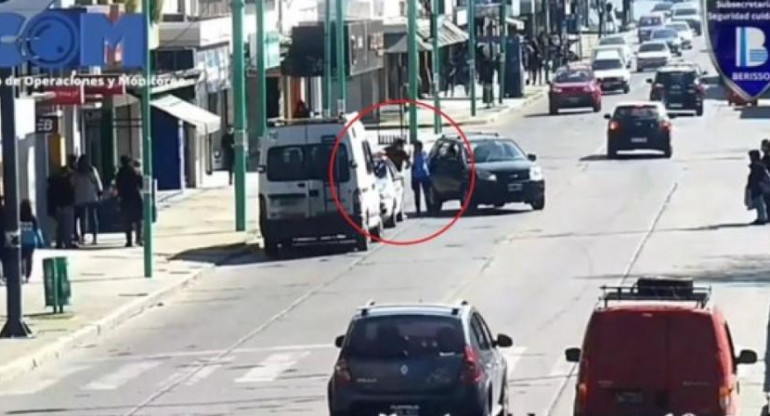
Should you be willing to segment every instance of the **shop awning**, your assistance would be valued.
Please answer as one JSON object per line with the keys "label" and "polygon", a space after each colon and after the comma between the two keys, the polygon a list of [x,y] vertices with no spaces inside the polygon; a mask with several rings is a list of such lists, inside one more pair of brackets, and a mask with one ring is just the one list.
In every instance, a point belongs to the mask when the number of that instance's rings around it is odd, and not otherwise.
{"label": "shop awning", "polygon": [[221,129],[221,118],[217,115],[197,106],[172,95],[167,95],[151,101],[152,106],[176,118],[194,126],[202,133],[207,134],[215,133]]}
{"label": "shop awning", "polygon": [[[440,48],[457,44],[467,42],[468,36],[466,32],[448,20],[444,20],[438,33]],[[428,51],[432,51],[432,45],[430,41],[431,37],[430,28],[420,24],[417,30],[418,40],[418,50],[422,52]],[[403,36],[392,46],[387,49],[387,53],[407,53],[407,34],[403,34]]]}

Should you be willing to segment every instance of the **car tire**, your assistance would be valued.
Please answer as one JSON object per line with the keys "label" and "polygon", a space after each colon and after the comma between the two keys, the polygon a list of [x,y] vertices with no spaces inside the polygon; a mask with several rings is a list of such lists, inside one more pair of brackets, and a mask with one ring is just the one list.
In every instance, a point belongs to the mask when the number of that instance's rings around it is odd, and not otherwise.
{"label": "car tire", "polygon": [[549,104],[549,114],[552,115],[557,115],[559,112],[559,108],[556,106],[552,104]]}
{"label": "car tire", "polygon": [[397,220],[397,216],[396,212],[397,208],[395,202],[392,211],[392,213],[388,218],[383,221],[384,223],[384,227],[387,228],[392,228],[396,227]]}
{"label": "car tire", "polygon": [[664,147],[663,152],[665,158],[669,159],[672,157],[673,151],[671,144],[670,143],[670,142]]}
{"label": "car tire", "polygon": [[[370,240],[369,236],[363,234],[357,233],[355,239],[355,246],[358,251],[365,252],[369,250],[370,246]],[[362,222],[362,229],[365,229],[367,227],[368,221],[365,217]]]}
{"label": "car tire", "polygon": [[541,197],[530,203],[531,207],[536,211],[540,211],[544,209],[546,204],[546,202],[545,195],[541,196]]}
{"label": "car tire", "polygon": [[[468,212],[472,213],[478,210],[478,205],[477,201],[474,201],[472,197],[471,197],[466,208],[466,212]],[[466,200],[468,200],[468,188],[464,187],[461,193],[461,198],[460,203],[462,207],[464,205]]]}
{"label": "car tire", "polygon": [[372,242],[380,242],[384,235],[384,230],[383,221],[380,221],[377,226],[376,226],[371,230],[370,231]]}
{"label": "car tire", "polygon": [[615,146],[608,142],[607,147],[607,158],[610,159],[616,159],[618,154],[618,152]]}
{"label": "car tire", "polygon": [[601,103],[601,102],[594,104],[593,108],[593,112],[600,112],[602,108]]}
{"label": "car tire", "polygon": [[279,253],[279,247],[277,243],[271,239],[265,238],[263,240],[263,250],[266,256],[270,258],[276,257]]}
{"label": "car tire", "polygon": [[401,212],[400,210],[396,215],[396,221],[398,222],[402,222],[406,219],[405,218],[403,211],[403,208],[401,208]]}
{"label": "car tire", "polygon": [[628,85],[624,85],[623,89],[623,93],[626,94],[628,94],[630,91],[630,86]]}
{"label": "car tire", "polygon": [[704,110],[703,105],[701,105],[696,108],[696,115],[700,117],[701,116],[703,116],[704,112]]}
{"label": "car tire", "polygon": [[644,68],[639,66],[637,66],[637,72],[641,72],[640,73],[644,71]]}
{"label": "car tire", "polygon": [[430,185],[428,195],[425,196],[426,207],[429,214],[436,214],[440,213],[443,203],[440,199],[436,193],[434,188]]}

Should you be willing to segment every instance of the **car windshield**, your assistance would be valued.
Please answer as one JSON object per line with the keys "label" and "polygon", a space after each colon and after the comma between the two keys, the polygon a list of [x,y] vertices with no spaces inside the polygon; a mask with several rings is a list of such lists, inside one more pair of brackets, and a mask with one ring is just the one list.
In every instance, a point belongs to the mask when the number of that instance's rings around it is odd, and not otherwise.
{"label": "car windshield", "polygon": [[673,5],[668,3],[659,3],[655,5],[652,10],[653,12],[662,11],[667,11],[671,9]]}
{"label": "car windshield", "polygon": [[655,39],[669,39],[678,37],[678,34],[676,30],[666,29],[662,29],[664,30],[657,30],[653,33],[652,38]]}
{"label": "car windshield", "polygon": [[665,44],[659,43],[645,43],[647,44],[642,44],[639,49],[639,52],[663,52],[667,50],[667,46]]}
{"label": "car windshield", "polygon": [[590,72],[586,70],[565,70],[557,73],[554,81],[557,83],[580,83],[589,82],[592,78]]}
{"label": "car windshield", "polygon": [[654,26],[660,25],[662,22],[661,18],[656,16],[645,16],[647,17],[642,17],[639,22],[639,26],[643,27]]}
{"label": "car windshield", "polygon": [[696,79],[696,74],[692,71],[667,71],[665,72],[661,72],[656,75],[655,82],[657,84],[661,84],[665,86],[676,85],[682,86],[686,86],[690,85],[694,83]]}
{"label": "car windshield", "polygon": [[624,66],[620,59],[601,59],[599,60],[595,60],[592,65],[593,70],[607,70],[622,69]]}
{"label": "car windshield", "polygon": [[691,8],[677,8],[679,9],[674,9],[673,14],[674,17],[690,16],[694,16],[698,14],[698,13],[697,9]]}
{"label": "car windshield", "polygon": [[433,357],[459,355],[463,354],[463,331],[459,319],[439,316],[405,315],[401,316],[375,317],[358,320],[353,325],[344,354],[349,358],[375,360],[398,360],[406,358]]}
{"label": "car windshield", "polygon": [[[328,168],[331,155],[332,144],[320,144],[316,145],[274,147],[268,150],[267,161],[267,174],[268,180],[277,182],[288,181],[319,180],[328,181]],[[336,181],[345,182],[351,178],[348,166],[348,153],[345,145],[340,145],[337,152],[337,165],[335,169]]]}
{"label": "car windshield", "polygon": [[621,106],[617,107],[613,117],[616,119],[656,119],[660,116],[657,106],[651,105],[635,105],[633,106]]}
{"label": "car windshield", "polygon": [[681,32],[685,32],[689,30],[689,26],[685,23],[674,23],[667,25],[667,28]]}
{"label": "car windshield", "polygon": [[604,46],[607,45],[623,45],[626,43],[624,38],[620,37],[606,37],[608,38],[604,38],[600,41],[600,45]]}
{"label": "car windshield", "polygon": [[472,146],[476,163],[485,163],[507,161],[527,159],[524,154],[515,143],[509,140],[491,140],[481,142],[473,143]]}

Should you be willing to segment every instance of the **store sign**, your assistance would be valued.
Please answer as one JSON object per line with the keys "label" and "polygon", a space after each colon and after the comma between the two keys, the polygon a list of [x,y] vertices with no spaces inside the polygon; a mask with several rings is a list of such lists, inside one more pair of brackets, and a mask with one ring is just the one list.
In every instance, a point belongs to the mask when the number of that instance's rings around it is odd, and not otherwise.
{"label": "store sign", "polygon": [[716,0],[706,0],[707,37],[711,58],[727,84],[733,88],[743,98],[748,100],[757,98],[770,88],[770,45],[767,41],[770,37],[770,2],[735,2]]}
{"label": "store sign", "polygon": [[86,13],[62,10],[41,12],[28,19],[22,14],[11,12],[0,13],[0,67],[5,68],[15,67],[28,62],[45,69],[61,69],[75,67],[102,67],[109,63],[107,47],[115,49],[122,45],[122,63],[125,68],[143,68],[147,62],[148,50],[146,17],[142,14],[125,14],[113,23],[107,15],[99,13]]}
{"label": "store sign", "polygon": [[127,93],[126,84],[119,77],[111,76],[85,76],[81,77],[89,82],[83,82],[84,86],[85,95],[99,95],[107,97],[110,96],[123,95]]}
{"label": "store sign", "polygon": [[58,131],[59,116],[39,116],[36,118],[35,131],[37,133],[50,134]]}
{"label": "store sign", "polygon": [[83,105],[85,102],[85,91],[83,85],[79,86],[54,87],[49,90],[49,92],[53,93],[52,103],[58,105]]}

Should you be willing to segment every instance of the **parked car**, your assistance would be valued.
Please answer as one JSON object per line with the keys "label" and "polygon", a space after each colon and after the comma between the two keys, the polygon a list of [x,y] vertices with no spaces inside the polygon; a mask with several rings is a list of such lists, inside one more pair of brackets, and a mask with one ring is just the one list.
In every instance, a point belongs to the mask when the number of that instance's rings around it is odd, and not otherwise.
{"label": "parked car", "polygon": [[462,139],[458,136],[444,135],[435,142],[429,156],[429,166],[431,185],[427,199],[428,210],[432,213],[439,213],[444,202],[451,200],[469,201],[468,210],[474,210],[480,205],[490,205],[501,207],[508,203],[519,202],[528,204],[535,210],[542,210],[545,206],[545,179],[541,167],[537,164],[535,155],[528,155],[511,139],[502,137],[495,133],[465,133],[471,144],[476,169],[475,188],[470,196],[471,157]]}
{"label": "parked car", "polygon": [[509,415],[508,399],[507,362],[499,350],[513,345],[511,338],[502,334],[494,336],[478,310],[465,301],[455,306],[422,304],[406,305],[376,305],[371,303],[360,309],[353,317],[345,334],[337,337],[334,343],[340,350],[327,390],[329,414],[333,416],[377,415],[435,415],[480,416]]}
{"label": "parked car", "polygon": [[592,68],[595,75],[603,92],[619,90],[626,94],[630,92],[630,87],[631,73],[617,53],[607,51],[598,54],[592,62]]}
{"label": "parked car", "polygon": [[381,207],[381,214],[384,225],[387,228],[395,227],[397,223],[404,220],[404,197],[405,181],[403,176],[397,169],[394,163],[386,157],[382,157],[375,162],[374,171],[377,180],[376,185],[380,195]]}
{"label": "parked car", "polygon": [[658,40],[666,42],[671,52],[672,53],[678,56],[682,56],[682,45],[681,40],[679,34],[676,30],[663,27],[654,30],[651,36],[651,40]]}
{"label": "parked car", "polygon": [[607,134],[607,157],[613,159],[617,157],[619,151],[645,149],[662,151],[667,158],[672,157],[672,127],[671,120],[675,115],[669,115],[661,102],[633,102],[621,103],[617,106],[612,114],[606,114],[605,117],[608,121]]}
{"label": "parked car", "polygon": [[[328,168],[333,148],[337,137],[353,115],[330,119],[305,119],[286,123],[272,127],[270,137],[261,142],[259,173],[259,221],[267,255],[275,255],[279,248],[288,248],[297,242],[336,240],[340,242],[354,241],[357,248],[362,251],[369,250],[370,238],[360,234],[341,216],[332,196],[332,190],[328,178]],[[383,225],[380,214],[380,198],[378,192],[361,192],[360,189],[374,189],[375,183],[373,154],[363,124],[357,121],[348,128],[339,145],[335,161],[336,191],[342,206],[353,221],[373,236],[378,237],[382,234]]]}
{"label": "parked car", "polygon": [[710,288],[695,288],[691,280],[673,280],[642,278],[630,287],[606,287],[602,301],[592,314],[585,331],[582,348],[570,348],[565,351],[566,359],[571,362],[579,363],[574,414],[595,416],[684,414],[707,415],[740,415],[739,400],[738,365],[757,363],[757,354],[750,350],[736,351],[728,323],[719,308],[710,303]]}
{"label": "parked car", "polygon": [[693,48],[693,43],[694,37],[693,32],[689,25],[685,22],[681,21],[672,21],[665,26],[666,28],[676,30],[680,37],[680,41],[683,49],[688,50]]}
{"label": "parked car", "polygon": [[663,67],[657,71],[654,79],[648,79],[647,82],[651,84],[650,101],[662,101],[667,110],[674,111],[691,111],[695,112],[697,116],[702,116],[704,111],[704,104],[706,88],[696,68],[684,66]]}
{"label": "parked car", "polygon": [[668,47],[667,41],[648,41],[640,45],[637,54],[637,71],[640,72],[650,68],[655,68],[667,65],[672,60],[672,55]]}
{"label": "parked car", "polygon": [[549,93],[549,114],[558,114],[559,110],[563,108],[574,108],[587,107],[592,108],[594,112],[601,111],[602,96],[600,87],[590,67],[586,66],[574,67],[570,66],[559,69],[556,73],[551,83]]}
{"label": "parked car", "polygon": [[662,27],[666,22],[666,19],[664,15],[657,13],[642,16],[639,20],[638,25],[638,38],[639,44],[649,40],[653,30],[656,28]]}
{"label": "parked car", "polygon": [[699,5],[693,2],[688,2],[675,5],[672,9],[672,21],[684,21],[688,23],[695,33],[696,36],[700,36],[703,30],[702,26],[703,26]]}

